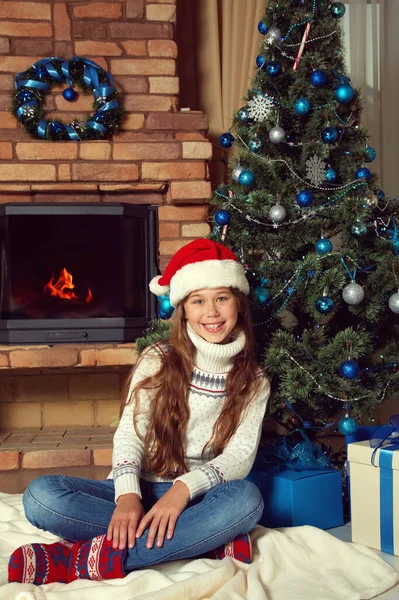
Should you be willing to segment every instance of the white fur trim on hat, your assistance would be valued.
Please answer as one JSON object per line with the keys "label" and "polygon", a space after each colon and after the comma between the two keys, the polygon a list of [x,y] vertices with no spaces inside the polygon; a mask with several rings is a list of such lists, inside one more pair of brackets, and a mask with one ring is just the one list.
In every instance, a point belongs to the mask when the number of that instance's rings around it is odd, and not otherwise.
{"label": "white fur trim on hat", "polygon": [[150,281],[149,286],[151,292],[157,296],[160,296],[168,294],[170,289],[168,285],[159,285],[158,281],[160,280],[162,276],[161,275],[157,275]]}
{"label": "white fur trim on hat", "polygon": [[232,260],[208,260],[191,263],[184,266],[179,269],[172,278],[170,284],[170,303],[174,307],[190,293],[195,290],[200,289],[212,289],[222,287],[231,287],[236,288],[246,294],[249,294],[249,286],[242,263]]}

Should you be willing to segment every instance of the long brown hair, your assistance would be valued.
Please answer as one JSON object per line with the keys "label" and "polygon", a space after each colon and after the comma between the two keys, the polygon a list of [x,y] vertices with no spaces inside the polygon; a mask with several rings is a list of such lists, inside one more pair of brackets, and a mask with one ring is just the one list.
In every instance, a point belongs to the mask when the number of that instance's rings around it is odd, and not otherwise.
{"label": "long brown hair", "polygon": [[[196,349],[188,335],[184,307],[185,299],[176,307],[172,332],[167,341],[159,343],[161,366],[157,373],[137,383],[134,387],[131,395],[125,399],[123,406],[134,401],[134,425],[136,433],[144,442],[145,468],[161,476],[173,478],[187,472],[184,457],[184,439],[190,415],[188,396]],[[243,350],[234,357],[233,364],[226,381],[226,398],[221,412],[214,425],[211,438],[204,447],[203,452],[215,456],[221,453],[231,439],[238,427],[245,411],[255,396],[260,384],[260,368],[254,357],[254,337],[249,315],[248,299],[241,291],[230,288],[236,299],[238,311],[238,321],[232,335],[241,331],[245,333],[246,340]],[[140,412],[140,403],[139,392],[144,389],[155,391],[151,401],[149,426],[144,440],[140,435],[137,426],[137,417]]]}

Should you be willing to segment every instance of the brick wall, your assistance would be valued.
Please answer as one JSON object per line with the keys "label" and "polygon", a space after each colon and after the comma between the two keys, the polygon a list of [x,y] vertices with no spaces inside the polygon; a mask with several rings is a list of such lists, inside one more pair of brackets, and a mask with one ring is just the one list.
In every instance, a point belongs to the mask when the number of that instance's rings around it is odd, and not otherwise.
{"label": "brick wall", "polygon": [[[159,245],[161,270],[175,250],[194,238],[208,235],[207,202],[211,193],[208,164],[213,149],[206,138],[207,122],[203,114],[196,111],[180,111],[178,103],[179,81],[176,72],[177,47],[174,40],[175,30],[176,0],[46,0],[0,0],[0,202],[120,202],[157,204],[159,208]],[[77,350],[65,347],[49,349],[0,348],[0,427],[57,427],[67,425],[110,425],[117,415],[127,370],[126,362],[116,357],[100,367],[96,360],[94,364],[69,363],[69,353]],[[10,113],[10,92],[13,88],[15,75],[41,58],[52,56],[68,59],[76,55],[91,59],[113,75],[125,112],[121,131],[110,140],[91,142],[48,142],[33,140]],[[66,123],[92,113],[92,95],[80,95],[76,102],[68,103],[62,96],[62,87],[54,85],[44,104],[46,118],[60,118]]]}
{"label": "brick wall", "polygon": [[0,390],[0,417],[1,429],[39,428],[43,427],[49,429],[67,426],[110,426],[116,423],[129,369],[112,370],[102,369],[101,372],[85,369],[77,374],[67,370],[43,371],[33,370],[29,373],[3,374]]}
{"label": "brick wall", "polygon": [[[179,82],[176,73],[177,46],[174,40],[176,0],[105,0],[99,2],[86,0],[12,1],[0,2],[0,202],[15,201],[44,201],[39,192],[57,194],[56,201],[64,200],[68,192],[74,196],[88,193],[90,201],[113,201],[110,192],[115,191],[115,200],[120,201],[119,193],[126,192],[123,201],[135,202],[134,194],[150,190],[145,184],[165,184],[164,204],[205,204],[210,196],[208,164],[213,149],[205,136],[207,125],[204,115],[199,112],[179,112],[178,107]],[[121,131],[109,141],[57,143],[33,140],[10,113],[10,93],[16,75],[44,56],[57,56],[68,59],[75,55],[92,59],[112,74],[126,112]],[[64,101],[61,87],[53,86],[44,106],[47,118],[57,117],[69,122],[92,112],[92,96],[81,94],[76,102]],[[168,217],[167,239],[198,236],[195,217],[192,229],[183,229],[178,219],[173,229]],[[200,226],[199,234],[203,235],[206,228]],[[190,219],[184,218],[184,224],[191,224]],[[146,202],[153,202],[148,195]]]}

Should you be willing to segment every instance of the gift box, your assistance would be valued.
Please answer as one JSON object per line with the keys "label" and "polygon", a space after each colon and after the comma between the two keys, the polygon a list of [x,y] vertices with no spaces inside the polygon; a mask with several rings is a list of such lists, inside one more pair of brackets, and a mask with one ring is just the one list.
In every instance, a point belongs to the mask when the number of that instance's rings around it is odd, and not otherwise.
{"label": "gift box", "polygon": [[333,469],[311,470],[271,469],[259,467],[253,469],[246,478],[255,484],[261,492],[264,500],[265,508],[259,524],[269,528],[309,525],[324,529],[343,525],[342,483],[342,472]]}
{"label": "gift box", "polygon": [[392,554],[399,555],[399,445],[375,449],[369,441],[362,441],[348,444],[348,457],[350,473],[350,488],[352,531],[352,541]]}

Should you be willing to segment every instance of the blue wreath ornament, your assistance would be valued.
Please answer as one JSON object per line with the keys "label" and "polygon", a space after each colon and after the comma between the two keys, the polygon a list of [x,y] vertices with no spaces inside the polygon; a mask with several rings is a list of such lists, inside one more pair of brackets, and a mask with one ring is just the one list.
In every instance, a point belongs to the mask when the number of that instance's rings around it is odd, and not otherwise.
{"label": "blue wreath ornament", "polygon": [[[69,60],[53,57],[43,58],[36,62],[28,69],[15,75],[15,89],[12,100],[12,112],[28,133],[35,138],[56,141],[76,141],[108,139],[112,134],[118,131],[123,114],[115,87],[112,75],[93,61],[82,57],[75,56]],[[92,92],[94,100],[93,105],[94,112],[83,121],[79,122],[75,120],[66,124],[58,119],[47,120],[44,115],[43,104],[46,94],[54,83],[61,84],[65,82],[67,86],[62,95],[68,101],[74,101],[78,94],[74,88],[78,87],[85,93]]]}

